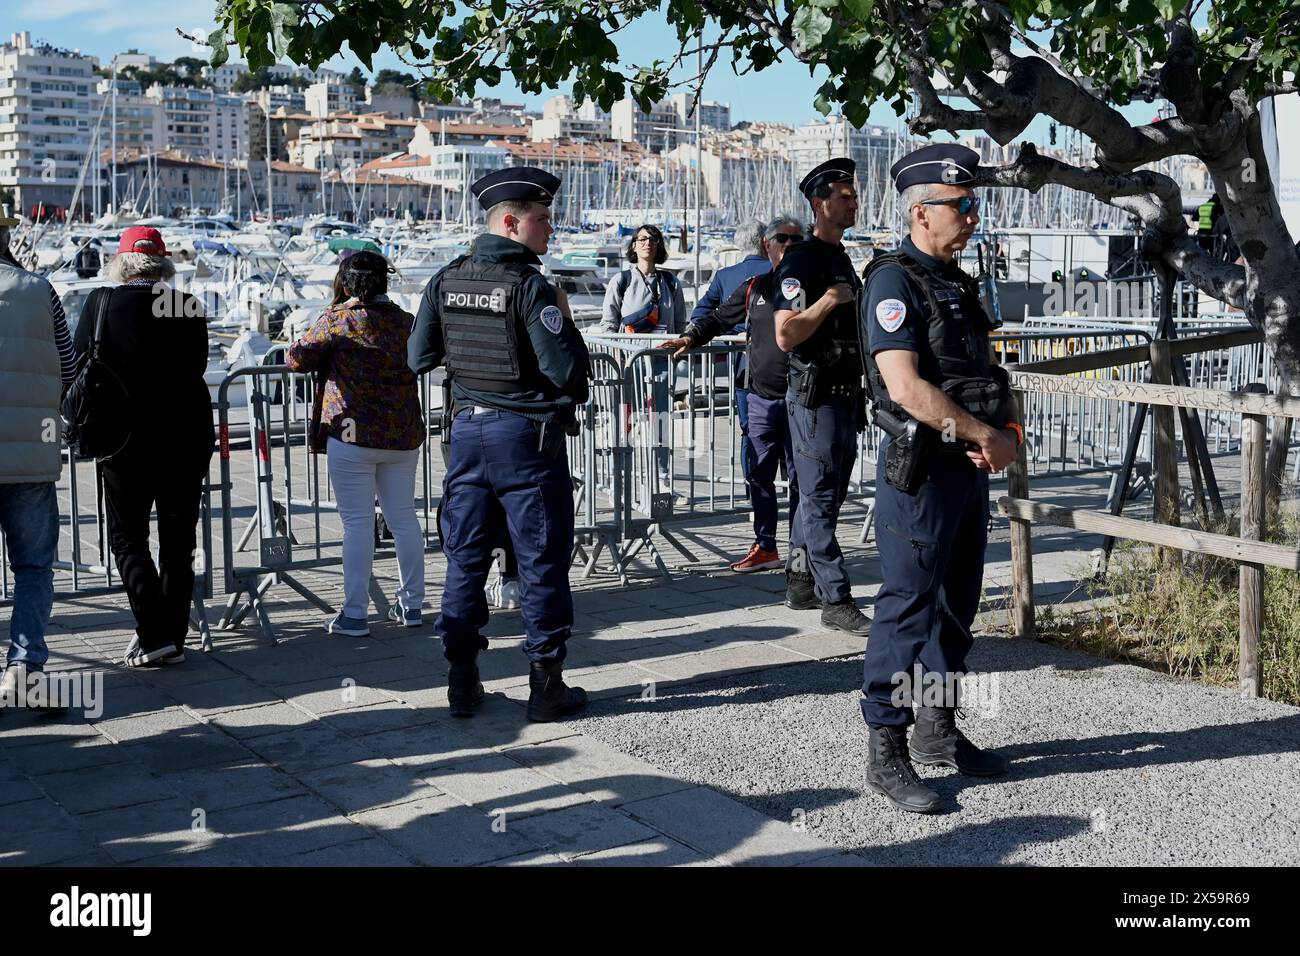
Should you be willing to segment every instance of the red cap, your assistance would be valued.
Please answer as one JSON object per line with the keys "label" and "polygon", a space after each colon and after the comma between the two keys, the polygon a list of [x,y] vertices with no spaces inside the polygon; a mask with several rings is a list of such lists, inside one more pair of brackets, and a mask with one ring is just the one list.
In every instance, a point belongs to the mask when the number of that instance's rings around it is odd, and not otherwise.
{"label": "red cap", "polygon": [[157,229],[150,227],[137,227],[129,227],[122,235],[117,249],[117,253],[140,253],[156,256],[170,256],[171,254],[166,248],[160,233]]}

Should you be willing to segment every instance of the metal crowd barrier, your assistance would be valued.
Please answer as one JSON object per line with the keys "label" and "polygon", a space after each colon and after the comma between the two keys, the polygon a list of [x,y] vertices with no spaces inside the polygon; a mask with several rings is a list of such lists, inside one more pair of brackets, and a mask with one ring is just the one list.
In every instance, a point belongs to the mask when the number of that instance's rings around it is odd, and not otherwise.
{"label": "metal crowd barrier", "polygon": [[[55,487],[60,528],[54,564],[54,600],[59,601],[115,595],[122,592],[110,546],[99,467],[96,461],[78,458],[65,444],[62,449],[64,466]],[[209,476],[202,485],[199,524],[198,552],[195,556],[195,586],[190,618],[192,629],[199,633],[204,651],[211,648],[211,637],[205,602],[213,597],[212,544],[210,530],[211,494],[213,487]],[[7,541],[0,534],[0,607],[12,606],[13,600]]]}

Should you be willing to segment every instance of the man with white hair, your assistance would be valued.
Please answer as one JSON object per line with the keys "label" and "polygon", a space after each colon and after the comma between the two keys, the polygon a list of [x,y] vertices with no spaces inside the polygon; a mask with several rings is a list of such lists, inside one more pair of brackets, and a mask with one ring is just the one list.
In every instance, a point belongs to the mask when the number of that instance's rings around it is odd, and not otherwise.
{"label": "man with white hair", "polygon": [[890,168],[910,232],[896,251],[874,258],[866,273],[860,320],[867,347],[867,380],[876,423],[884,433],[878,453],[875,521],[883,577],[865,654],[862,711],[869,730],[867,785],[900,810],[932,813],[943,806],[940,797],[918,777],[911,763],[949,767],[969,776],[998,776],[1008,771],[1006,758],[975,746],[957,726],[957,694],[973,639],[970,630],[979,605],[989,510],[988,475],[1009,465],[1023,436],[1004,376],[997,377],[989,338],[993,325],[980,301],[977,283],[954,262],[979,224],[979,198],[974,194],[979,154],[958,144],[934,144],[908,154]]}
{"label": "man with white hair", "polygon": [[[730,298],[736,290],[754,277],[769,273],[772,267],[766,252],[765,236],[766,224],[757,218],[743,222],[735,231],[733,243],[745,256],[741,261],[718,270],[690,316],[690,325],[697,326]],[[741,431],[741,467],[747,486],[756,462],[756,452],[749,434],[748,392],[744,387],[747,360],[743,353],[736,367],[735,405]],[[747,320],[730,331],[742,334],[747,333],[749,328]]]}
{"label": "man with white hair", "polygon": [[3,531],[14,576],[14,590],[7,667],[0,681],[0,709],[21,702],[49,658],[44,636],[53,601],[53,568],[60,529],[55,485],[62,471],[60,403],[61,389],[75,376],[75,357],[59,297],[46,280],[23,269],[9,249],[11,228],[20,222],[5,212],[0,218],[0,527]]}

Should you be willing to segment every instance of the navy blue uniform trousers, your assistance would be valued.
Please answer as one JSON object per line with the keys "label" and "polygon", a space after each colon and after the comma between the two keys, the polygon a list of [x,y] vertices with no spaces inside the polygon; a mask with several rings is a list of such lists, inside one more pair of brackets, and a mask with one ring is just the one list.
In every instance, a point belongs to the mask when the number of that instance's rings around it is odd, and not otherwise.
{"label": "navy blue uniform trousers", "polygon": [[472,408],[458,413],[453,423],[448,469],[444,482],[440,529],[448,565],[441,610],[434,629],[442,637],[448,661],[468,661],[489,644],[480,633],[489,616],[484,587],[504,530],[513,544],[518,565],[521,613],[525,632],[524,650],[531,661],[563,661],[573,621],[573,608],[568,574],[574,537],[572,486],[565,450],[552,459],[539,451],[537,425],[510,412]]}
{"label": "navy blue uniform trousers", "polygon": [[883,472],[890,437],[884,436],[878,453],[875,524],[883,581],[875,600],[873,620],[865,654],[862,711],[868,725],[906,727],[913,719],[910,704],[898,707],[891,698],[903,674],[910,690],[918,660],[923,674],[934,674],[945,681],[951,675],[965,672],[965,659],[974,641],[970,631],[980,600],[989,513],[987,472],[980,471],[963,455],[932,452],[926,477],[915,495],[909,495],[886,483]]}
{"label": "navy blue uniform trousers", "polygon": [[798,500],[798,478],[794,459],[792,438],[786,403],[783,399],[769,400],[753,392],[746,392],[749,441],[752,441],[754,460],[746,474],[753,508],[755,541],[765,550],[775,550],[779,507],[775,485],[779,463],[784,458],[789,485],[791,534],[797,516]]}
{"label": "navy blue uniform trousers", "polygon": [[787,394],[786,405],[793,442],[798,486],[798,504],[791,537],[791,555],[787,565],[790,570],[812,572],[817,596],[825,603],[838,603],[851,598],[850,582],[836,534],[839,513],[846,496],[857,452],[857,427],[860,404],[853,398],[837,398],[814,408],[805,407],[796,400],[792,388]]}

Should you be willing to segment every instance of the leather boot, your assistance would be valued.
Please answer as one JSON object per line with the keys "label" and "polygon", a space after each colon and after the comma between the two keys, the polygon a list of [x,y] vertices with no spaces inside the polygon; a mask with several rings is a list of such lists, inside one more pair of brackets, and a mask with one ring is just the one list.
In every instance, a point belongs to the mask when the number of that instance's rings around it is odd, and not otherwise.
{"label": "leather boot", "polygon": [[448,677],[448,697],[450,714],[454,717],[470,717],[484,699],[484,689],[480,680],[476,660],[461,663],[451,662]]}
{"label": "leather boot", "polygon": [[557,662],[532,662],[530,670],[530,695],[526,713],[528,720],[536,722],[550,722],[582,710],[587,705],[587,694],[581,687],[567,687],[562,678],[562,664]]}
{"label": "leather boot", "polygon": [[956,724],[956,708],[920,706],[917,711],[916,722],[911,735],[908,748],[911,759],[920,764],[930,766],[946,766],[972,776],[998,776],[1006,774],[1009,768],[1008,761],[998,753],[981,749],[969,741]]}
{"label": "leather boot", "polygon": [[787,577],[787,593],[785,602],[787,607],[798,610],[814,610],[822,607],[822,603],[815,593],[814,579],[810,572],[788,572]]}
{"label": "leather boot", "polygon": [[929,813],[939,810],[943,804],[940,796],[920,780],[908,758],[906,746],[908,730],[904,727],[870,726],[868,764],[866,783],[869,789],[884,796],[897,808],[908,812]]}

